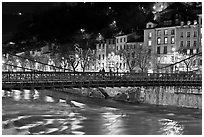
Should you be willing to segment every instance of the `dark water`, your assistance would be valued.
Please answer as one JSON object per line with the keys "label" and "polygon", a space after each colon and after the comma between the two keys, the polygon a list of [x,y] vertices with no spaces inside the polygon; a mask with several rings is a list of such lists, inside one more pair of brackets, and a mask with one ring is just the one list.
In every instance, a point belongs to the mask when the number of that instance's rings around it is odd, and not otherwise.
{"label": "dark water", "polygon": [[63,134],[76,135],[152,135],[156,134],[171,135],[189,134],[193,135],[197,134],[202,135],[202,110],[161,106],[138,104],[131,104],[115,101],[111,99],[101,99],[82,97],[75,95],[64,93],[60,93],[55,91],[43,90],[38,91],[36,90],[26,90],[22,91],[14,90],[11,92],[7,91],[3,91],[2,98],[2,134],[36,134],[40,135],[45,134],[55,134],[59,135]]}

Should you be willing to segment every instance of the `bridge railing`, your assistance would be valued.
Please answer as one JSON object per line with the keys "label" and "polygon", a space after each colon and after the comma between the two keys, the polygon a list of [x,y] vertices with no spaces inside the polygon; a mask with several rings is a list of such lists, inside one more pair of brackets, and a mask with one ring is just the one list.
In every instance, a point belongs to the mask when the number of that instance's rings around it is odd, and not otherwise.
{"label": "bridge railing", "polygon": [[155,81],[159,80],[166,81],[174,81],[172,80],[179,81],[177,80],[186,81],[201,81],[202,79],[202,75],[194,74],[182,74],[176,73],[172,74],[168,73],[112,73],[104,72],[106,73],[92,72],[43,72],[38,72],[32,71],[34,72],[3,72],[2,75],[2,81],[5,82],[17,82],[40,81],[89,81],[100,81],[111,80],[118,81],[116,80],[143,81],[148,80]]}

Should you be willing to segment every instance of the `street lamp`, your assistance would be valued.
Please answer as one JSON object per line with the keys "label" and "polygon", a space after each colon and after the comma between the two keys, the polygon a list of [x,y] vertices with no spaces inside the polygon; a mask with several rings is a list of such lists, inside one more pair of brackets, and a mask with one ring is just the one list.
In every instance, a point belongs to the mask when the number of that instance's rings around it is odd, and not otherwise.
{"label": "street lamp", "polygon": [[[175,56],[176,58],[175,52],[176,54],[176,50],[173,46],[172,50],[173,52],[173,63],[176,63]],[[175,72],[176,65],[175,67],[174,65],[173,70]]]}
{"label": "street lamp", "polygon": [[117,76],[118,76],[119,64],[117,61],[116,66],[117,72]]}

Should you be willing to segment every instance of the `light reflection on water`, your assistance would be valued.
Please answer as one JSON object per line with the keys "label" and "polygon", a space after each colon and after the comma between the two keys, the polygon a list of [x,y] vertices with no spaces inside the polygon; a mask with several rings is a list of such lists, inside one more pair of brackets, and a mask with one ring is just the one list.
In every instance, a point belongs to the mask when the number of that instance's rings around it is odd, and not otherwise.
{"label": "light reflection on water", "polygon": [[125,104],[120,102],[116,102],[105,100],[92,99],[68,94],[45,90],[41,91],[33,90],[14,90],[10,91],[2,91],[2,112],[3,134],[33,134],[37,135],[46,134],[62,134],[77,135],[92,134],[115,135],[126,135],[131,134],[135,135],[140,134],[146,135],[150,134],[176,135],[187,134],[201,134],[202,123],[201,122],[201,111],[195,110],[198,117],[197,119],[193,114],[194,111],[186,109],[182,112],[179,108],[179,112],[169,109],[161,109],[157,108],[153,109],[152,106],[140,106]]}
{"label": "light reflection on water", "polygon": [[184,126],[173,120],[167,119],[163,119],[159,120],[159,121],[162,126],[160,130],[161,130],[161,133],[162,131],[164,135],[181,135],[183,134]]}

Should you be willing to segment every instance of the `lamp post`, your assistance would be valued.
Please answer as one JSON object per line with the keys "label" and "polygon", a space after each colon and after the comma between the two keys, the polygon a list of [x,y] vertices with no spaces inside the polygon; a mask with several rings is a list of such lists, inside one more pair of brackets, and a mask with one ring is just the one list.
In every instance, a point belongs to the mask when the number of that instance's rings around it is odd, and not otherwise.
{"label": "lamp post", "polygon": [[62,62],[63,70],[65,73],[65,61],[64,57],[62,57]]}
{"label": "lamp post", "polygon": [[[175,56],[176,51],[175,53],[176,49],[174,47],[172,48],[173,54],[173,63],[176,63],[175,57],[176,55]],[[173,72],[175,73],[176,66],[173,66]]]}
{"label": "lamp post", "polygon": [[117,76],[118,76],[119,64],[117,61],[116,66],[117,72]]}

